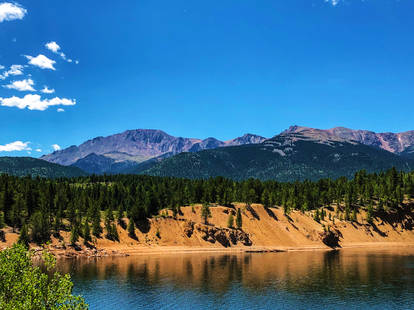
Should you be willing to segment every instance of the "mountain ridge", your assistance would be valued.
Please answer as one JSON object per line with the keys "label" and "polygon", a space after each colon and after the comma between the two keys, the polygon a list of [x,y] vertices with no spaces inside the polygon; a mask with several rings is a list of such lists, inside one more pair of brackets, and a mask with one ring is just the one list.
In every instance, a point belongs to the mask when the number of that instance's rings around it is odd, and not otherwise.
{"label": "mountain ridge", "polygon": [[362,144],[373,146],[386,150],[390,152],[399,154],[403,152],[414,145],[414,130],[397,133],[390,132],[378,133],[367,130],[356,130],[343,127],[336,127],[328,129],[320,129],[302,126],[294,125],[285,130],[280,134],[299,133],[312,137],[337,138],[356,141]]}
{"label": "mountain ridge", "polygon": [[[143,129],[129,130],[116,134],[104,137],[100,136],[86,141],[78,146],[74,146],[46,155],[40,158],[50,162],[77,167],[89,173],[100,174],[106,173],[110,174],[125,173],[140,173],[148,171],[153,167],[158,165],[167,158],[175,156],[181,153],[196,153],[207,150],[229,147],[260,144],[273,139],[281,139],[286,143],[293,144],[297,141],[312,141],[315,145],[305,152],[311,152],[318,148],[317,144],[348,143],[365,145],[403,157],[402,161],[414,159],[414,131],[408,131],[400,133],[378,133],[367,130],[355,130],[344,127],[336,127],[328,129],[320,129],[296,125],[290,127],[270,139],[249,133],[231,140],[223,141],[210,137],[204,139],[176,137],[157,129]],[[286,155],[282,149],[273,151]],[[249,155],[254,157],[254,153]]]}
{"label": "mountain ridge", "polygon": [[56,151],[50,154],[42,156],[41,159],[54,163],[69,166],[86,157],[91,154],[113,158],[110,154],[118,153],[117,161],[134,161],[138,163],[167,154],[174,155],[183,152],[196,152],[201,150],[227,146],[255,143],[259,141],[264,141],[265,138],[257,135],[247,134],[237,138],[225,141],[221,141],[212,137],[204,139],[177,137],[168,134],[162,130],[152,129],[138,129],[134,130],[128,130],[121,133],[104,137],[100,136],[86,141],[78,146],[74,145],[62,150]]}
{"label": "mountain ridge", "polygon": [[166,159],[153,165],[147,169],[136,173],[158,176],[170,176],[195,179],[221,176],[237,180],[252,178],[264,180],[293,181],[309,179],[316,180],[323,178],[338,178],[344,176],[351,179],[358,170],[365,170],[369,172],[380,172],[394,167],[405,171],[414,169],[414,161],[382,149],[352,141],[348,141],[337,139],[315,139],[308,136],[296,133],[286,133],[278,135],[259,144],[236,146],[206,150],[195,153],[182,153]]}

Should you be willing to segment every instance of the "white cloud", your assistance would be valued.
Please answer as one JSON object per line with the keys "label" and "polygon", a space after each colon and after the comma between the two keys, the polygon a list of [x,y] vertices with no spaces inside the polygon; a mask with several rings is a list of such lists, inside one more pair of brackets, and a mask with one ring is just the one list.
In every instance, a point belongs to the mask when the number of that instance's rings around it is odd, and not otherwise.
{"label": "white cloud", "polygon": [[60,46],[54,41],[50,42],[49,42],[45,44],[45,47],[51,51],[55,53],[58,53],[59,49],[60,51]]}
{"label": "white cloud", "polygon": [[23,73],[23,65],[12,65],[8,71],[7,72],[8,75],[14,75],[12,76],[22,75]]}
{"label": "white cloud", "polygon": [[5,67],[1,65],[0,66],[0,70],[6,69],[5,68]]}
{"label": "white cloud", "polygon": [[39,148],[34,151],[38,152],[42,152],[43,151]]}
{"label": "white cloud", "polygon": [[61,51],[61,47],[54,41],[52,41],[45,44],[45,46],[46,48],[54,53],[59,55],[62,59],[70,63],[72,62],[72,59],[66,57],[66,54]]}
{"label": "white cloud", "polygon": [[44,88],[40,91],[43,93],[47,94],[51,94],[55,92],[55,90],[53,89],[49,89],[48,86],[44,86]]}
{"label": "white cloud", "polygon": [[55,151],[57,151],[61,149],[61,147],[57,144],[53,144],[52,147],[54,150]]}
{"label": "white cloud", "polygon": [[[0,79],[3,80],[7,78],[8,76],[12,75],[14,76],[23,75],[23,68],[25,68],[21,65],[12,65],[9,70],[5,72],[1,75],[0,74]],[[5,67],[1,66],[2,68],[0,68],[1,69],[5,69],[4,68]]]}
{"label": "white cloud", "polygon": [[75,64],[79,64],[79,61],[77,60],[75,60]]}
{"label": "white cloud", "polygon": [[0,22],[6,21],[19,20],[23,19],[26,14],[27,14],[27,10],[22,7],[18,4],[17,3],[3,2],[4,3],[0,3]]}
{"label": "white cloud", "polygon": [[30,142],[28,142],[16,141],[11,143],[3,145],[0,145],[0,152],[4,152],[21,151],[25,151],[23,150],[29,151],[32,149],[28,146]]}
{"label": "white cloud", "polygon": [[326,0],[324,1],[332,5],[333,6],[334,6],[338,5],[341,0]]}
{"label": "white cloud", "polygon": [[58,107],[57,112],[63,112],[66,111],[62,108],[59,108]]}
{"label": "white cloud", "polygon": [[34,83],[32,79],[24,79],[26,80],[15,81],[8,85],[3,86],[3,87],[20,91],[34,91],[36,90],[32,87],[34,84]]}
{"label": "white cloud", "polygon": [[35,57],[27,55],[24,56],[30,61],[28,63],[32,65],[36,66],[42,69],[46,69],[55,70],[54,65],[57,62],[53,60],[52,60],[45,56],[41,54],[39,54],[39,55]]}
{"label": "white cloud", "polygon": [[57,106],[61,105],[66,106],[72,106],[76,104],[76,100],[69,99],[56,97],[52,99],[42,99],[40,95],[28,94],[22,98],[13,96],[9,98],[0,98],[1,106],[12,107],[16,107],[20,109],[24,109],[44,111],[50,106]]}

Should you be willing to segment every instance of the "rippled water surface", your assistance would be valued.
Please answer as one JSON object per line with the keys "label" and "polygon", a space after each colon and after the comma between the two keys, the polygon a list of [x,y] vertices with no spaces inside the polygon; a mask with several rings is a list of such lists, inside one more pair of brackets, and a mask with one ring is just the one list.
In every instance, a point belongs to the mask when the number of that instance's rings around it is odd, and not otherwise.
{"label": "rippled water surface", "polygon": [[259,254],[191,254],[159,255],[59,261],[61,271],[70,272],[75,283],[75,294],[83,294],[91,309],[414,309],[414,249],[388,250],[364,250],[360,249],[325,252],[298,252]]}

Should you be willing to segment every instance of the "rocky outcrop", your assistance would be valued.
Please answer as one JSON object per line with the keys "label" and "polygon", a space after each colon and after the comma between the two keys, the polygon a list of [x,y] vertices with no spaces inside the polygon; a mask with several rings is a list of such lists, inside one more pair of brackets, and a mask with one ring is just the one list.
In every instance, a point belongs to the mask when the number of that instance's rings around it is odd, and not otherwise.
{"label": "rocky outcrop", "polygon": [[347,141],[355,141],[359,143],[380,148],[398,154],[408,152],[414,145],[414,131],[410,131],[398,133],[378,133],[366,130],[355,130],[342,127],[337,127],[325,130],[299,126],[295,125],[281,133],[284,134],[300,134],[315,139],[339,139]]}
{"label": "rocky outcrop", "polygon": [[194,229],[194,223],[190,221],[189,221],[184,224],[184,231],[185,235],[189,238],[193,235]]}
{"label": "rocky outcrop", "polygon": [[201,235],[204,240],[209,242],[214,243],[218,242],[225,247],[229,247],[233,245],[237,245],[239,243],[245,246],[251,246],[252,242],[248,234],[239,229],[221,228],[216,227],[202,224],[196,224],[195,228]]}
{"label": "rocky outcrop", "polygon": [[342,235],[340,231],[336,229],[329,229],[321,233],[320,234],[320,238],[323,243],[328,246],[332,248],[336,248],[340,247],[339,242]]}

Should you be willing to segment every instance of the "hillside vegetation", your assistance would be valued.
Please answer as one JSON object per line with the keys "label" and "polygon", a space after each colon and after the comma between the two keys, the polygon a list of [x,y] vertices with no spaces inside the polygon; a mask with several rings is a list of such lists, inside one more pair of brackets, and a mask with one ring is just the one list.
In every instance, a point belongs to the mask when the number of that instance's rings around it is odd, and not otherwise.
{"label": "hillside vegetation", "polygon": [[[52,239],[69,243],[59,246],[64,248],[69,245],[75,248],[81,243],[88,247],[111,244],[122,241],[132,244],[185,244],[185,239],[195,236],[189,244],[200,241],[199,245],[214,244],[226,247],[237,245],[249,246],[265,244],[265,237],[289,222],[286,235],[299,243],[308,244],[306,240],[323,243],[333,247],[338,246],[341,236],[345,232],[340,229],[343,225],[359,227],[367,234],[377,235],[383,239],[389,236],[398,241],[406,240],[393,233],[398,230],[411,241],[413,227],[414,173],[399,172],[394,168],[385,173],[369,174],[365,171],[358,172],[351,181],[345,178],[287,183],[272,181],[264,182],[254,179],[238,182],[220,177],[206,180],[197,180],[128,175],[83,177],[57,180],[21,178],[0,175],[0,228],[5,227],[2,234],[6,242],[18,240],[26,244],[32,243],[42,244]],[[299,235],[291,234],[290,226],[305,229]],[[174,229],[177,234],[169,235],[167,229]],[[261,221],[265,218],[273,220],[267,224]],[[366,238],[362,235],[353,239]],[[253,207],[260,203],[263,207]],[[257,221],[257,226],[250,226]]]}
{"label": "hillside vegetation", "polygon": [[335,179],[343,176],[351,178],[357,171],[364,170],[371,172],[379,172],[395,167],[400,170],[408,171],[414,168],[414,161],[381,149],[357,143],[332,140],[311,140],[304,136],[291,134],[277,136],[260,144],[221,148],[193,153],[182,153],[157,163],[145,170],[139,169],[136,173],[158,176],[169,176],[196,179],[222,176],[236,180],[242,180],[250,178],[256,178],[262,180],[276,180],[286,182],[309,179],[314,180],[329,178]]}
{"label": "hillside vegetation", "polygon": [[55,164],[42,160],[29,157],[0,157],[0,174],[7,174],[17,176],[26,176],[50,178],[76,177],[85,175],[87,174],[80,169],[75,167],[68,167]]}

